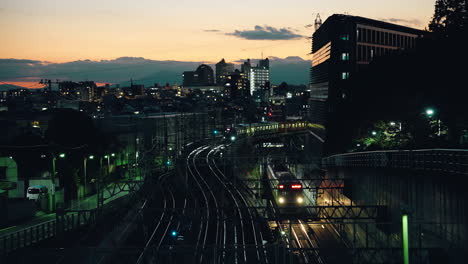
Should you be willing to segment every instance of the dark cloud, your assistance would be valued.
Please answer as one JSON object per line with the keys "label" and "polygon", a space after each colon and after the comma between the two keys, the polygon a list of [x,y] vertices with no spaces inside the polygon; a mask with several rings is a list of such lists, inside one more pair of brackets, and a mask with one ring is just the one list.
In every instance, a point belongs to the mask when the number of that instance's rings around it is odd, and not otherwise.
{"label": "dark cloud", "polygon": [[251,40],[289,40],[296,39],[304,37],[304,36],[295,33],[289,28],[276,28],[269,26],[262,26],[256,25],[254,30],[236,30],[231,33],[225,33],[228,35],[234,36],[240,38]]}
{"label": "dark cloud", "polygon": [[381,18],[380,20],[391,23],[399,24],[409,26],[419,26],[423,23],[419,20],[417,19],[410,19],[392,18]]}
{"label": "dark cloud", "polygon": [[220,30],[216,29],[207,29],[202,31],[207,32],[212,32],[210,33],[222,32]]}

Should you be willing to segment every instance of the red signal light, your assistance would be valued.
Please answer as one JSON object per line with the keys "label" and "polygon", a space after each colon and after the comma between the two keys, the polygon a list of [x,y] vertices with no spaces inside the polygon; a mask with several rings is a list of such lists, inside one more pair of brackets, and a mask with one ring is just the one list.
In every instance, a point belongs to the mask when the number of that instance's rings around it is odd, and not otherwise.
{"label": "red signal light", "polygon": [[284,184],[283,186],[282,184],[277,187],[280,189],[284,189]]}
{"label": "red signal light", "polygon": [[298,184],[295,184],[291,185],[291,188],[294,189],[301,189],[302,187],[302,185]]}
{"label": "red signal light", "polygon": [[272,116],[272,113],[270,112],[269,111],[268,116]]}

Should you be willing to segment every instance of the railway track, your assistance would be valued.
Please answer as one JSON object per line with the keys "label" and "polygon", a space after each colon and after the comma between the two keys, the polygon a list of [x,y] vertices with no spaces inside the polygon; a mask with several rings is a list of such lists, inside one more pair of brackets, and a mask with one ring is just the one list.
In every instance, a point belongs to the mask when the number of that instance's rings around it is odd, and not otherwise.
{"label": "railway track", "polygon": [[[206,157],[206,161],[213,174],[229,195],[228,196],[238,212],[238,222],[240,223],[242,240],[243,245],[242,252],[244,263],[269,263],[266,250],[263,244],[263,236],[260,228],[258,228],[256,221],[259,217],[256,211],[252,212],[249,202],[244,196],[238,186],[221,171],[216,162],[216,156],[224,146],[220,145],[212,148],[208,153]],[[248,244],[255,245],[254,252],[248,251],[246,249]]]}
{"label": "railway track", "polygon": [[[209,146],[201,146],[190,153],[187,159],[187,167],[194,183],[197,188],[199,194],[201,194],[201,202],[204,206],[205,213],[200,220],[200,226],[195,246],[195,257],[198,261],[198,263],[203,263],[204,256],[206,255],[216,263],[216,256],[211,256],[207,252],[207,246],[209,245],[213,247],[219,247],[219,240],[221,229],[221,222],[218,203],[213,191],[211,187],[202,175],[205,170],[202,164],[197,163],[201,154],[209,148]],[[214,227],[213,233],[210,233],[210,227]],[[208,262],[212,262],[211,260],[207,260]]]}
{"label": "railway track", "polygon": [[146,263],[150,258],[154,258],[158,256],[158,252],[164,239],[167,235],[170,226],[173,219],[173,215],[169,212],[176,210],[176,200],[173,194],[172,189],[168,188],[163,188],[161,184],[167,180],[169,174],[161,176],[160,181],[162,183],[157,185],[162,195],[162,208],[160,217],[156,219],[155,227],[154,228],[146,242],[144,247],[136,262],[137,264]]}

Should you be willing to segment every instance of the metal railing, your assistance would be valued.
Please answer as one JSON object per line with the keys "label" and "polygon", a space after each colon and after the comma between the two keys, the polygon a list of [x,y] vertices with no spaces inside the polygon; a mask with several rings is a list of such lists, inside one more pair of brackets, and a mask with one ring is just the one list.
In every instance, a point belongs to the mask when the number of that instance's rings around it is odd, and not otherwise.
{"label": "metal railing", "polygon": [[93,223],[96,219],[96,210],[85,210],[68,213],[67,215],[59,216],[54,219],[16,231],[11,232],[4,235],[0,236],[0,254],[6,254],[15,250],[33,245],[42,241],[56,236],[64,232],[72,230],[78,227]]}
{"label": "metal railing", "polygon": [[448,173],[468,175],[468,150],[464,149],[423,149],[421,150],[399,150],[381,151],[361,152],[341,154],[330,156],[322,159],[322,164],[325,168],[336,167],[358,167],[381,168],[400,168],[430,171],[444,172]]}

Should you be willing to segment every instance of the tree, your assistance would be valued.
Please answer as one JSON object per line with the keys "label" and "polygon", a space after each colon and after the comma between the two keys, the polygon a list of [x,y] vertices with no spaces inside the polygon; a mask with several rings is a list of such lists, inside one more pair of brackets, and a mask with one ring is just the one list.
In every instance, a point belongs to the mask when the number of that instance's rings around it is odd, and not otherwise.
{"label": "tree", "polygon": [[429,25],[429,29],[440,36],[446,37],[450,37],[456,34],[462,33],[467,31],[468,27],[468,0],[437,0],[435,4],[435,12],[433,18]]}

